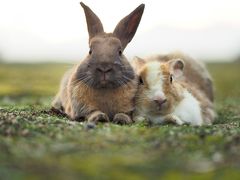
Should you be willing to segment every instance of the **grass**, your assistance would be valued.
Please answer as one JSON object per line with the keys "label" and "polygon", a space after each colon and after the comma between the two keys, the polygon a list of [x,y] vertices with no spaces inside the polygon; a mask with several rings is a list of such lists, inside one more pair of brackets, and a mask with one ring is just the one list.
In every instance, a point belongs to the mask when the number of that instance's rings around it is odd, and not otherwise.
{"label": "grass", "polygon": [[64,117],[54,115],[49,112],[50,102],[57,89],[62,73],[71,66],[64,64],[42,64],[38,65],[0,64],[0,160],[0,179],[108,179],[154,179],[158,178],[169,179],[240,179],[240,64],[209,64],[209,69],[214,78],[216,89],[216,107],[218,114],[218,118],[213,126],[196,127],[167,125],[150,127],[144,123],[140,123],[128,126],[120,126],[112,124],[101,124],[94,129],[90,129],[83,123],[70,121]]}

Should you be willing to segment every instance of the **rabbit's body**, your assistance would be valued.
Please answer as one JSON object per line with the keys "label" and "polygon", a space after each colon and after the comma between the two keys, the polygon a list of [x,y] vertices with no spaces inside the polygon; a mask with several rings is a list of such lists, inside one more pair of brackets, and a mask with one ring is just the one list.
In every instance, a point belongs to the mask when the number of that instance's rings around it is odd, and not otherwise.
{"label": "rabbit's body", "polygon": [[61,110],[68,115],[71,119],[78,120],[88,119],[87,120],[96,123],[100,121],[113,121],[117,123],[124,124],[132,122],[131,115],[134,108],[134,99],[137,89],[138,80],[133,69],[126,58],[122,53],[127,45],[131,40],[135,33],[141,18],[145,6],[142,4],[131,13],[120,21],[113,33],[105,33],[100,20],[91,10],[91,9],[82,3],[81,3],[85,13],[88,27],[89,37],[89,46],[90,48],[88,56],[72,69],[63,76],[59,92],[52,104],[55,109]]}
{"label": "rabbit's body", "polygon": [[201,112],[201,105],[200,101],[189,92],[189,90],[184,88],[183,92],[182,93],[182,99],[179,103],[175,108],[171,114],[170,120],[174,119],[178,125],[179,124],[188,123],[192,125],[202,125],[203,123],[203,118],[205,118]]}
{"label": "rabbit's body", "polygon": [[55,97],[54,107],[58,109],[63,109],[65,113],[72,117],[83,118],[90,114],[92,112],[99,110],[107,114],[111,120],[114,116],[114,115],[121,112],[122,113],[130,114],[133,110],[134,104],[134,99],[137,89],[137,80],[138,79],[134,78],[129,82],[117,88],[111,89],[103,89],[97,90],[93,88],[88,86],[83,82],[77,80],[75,76],[75,70],[71,68],[71,72],[68,72],[64,75],[63,80],[61,83],[60,93]]}
{"label": "rabbit's body", "polygon": [[155,114],[148,111],[149,110],[144,107],[142,108],[138,108],[138,115],[147,117],[152,123],[156,124],[160,124],[166,122],[170,122],[168,121],[175,123],[179,125],[186,123],[188,123],[192,125],[201,125],[203,124],[203,120],[201,110],[201,106],[200,101],[191,94],[186,88],[182,89],[181,98],[180,102],[176,104],[174,108],[168,113],[164,115]]}
{"label": "rabbit's body", "polygon": [[141,85],[140,83],[136,99],[136,103],[135,120],[142,116],[147,118],[150,122],[155,123],[161,123],[169,121],[176,123],[180,125],[186,123],[193,125],[211,124],[214,120],[215,114],[211,100],[206,96],[204,91],[200,89],[197,83],[193,83],[187,80],[180,74],[184,74],[183,69],[185,63],[181,60],[171,60],[164,62],[160,62],[157,60],[155,61],[147,61],[142,67],[139,71],[139,75],[141,79]]}
{"label": "rabbit's body", "polygon": [[69,100],[67,90],[68,86],[68,82],[71,76],[71,72],[72,73],[74,68],[72,68],[70,69],[66,72],[62,78],[60,85],[59,91],[55,97],[52,103],[52,107],[55,109],[59,110],[60,112],[65,113],[65,110],[67,106]]}

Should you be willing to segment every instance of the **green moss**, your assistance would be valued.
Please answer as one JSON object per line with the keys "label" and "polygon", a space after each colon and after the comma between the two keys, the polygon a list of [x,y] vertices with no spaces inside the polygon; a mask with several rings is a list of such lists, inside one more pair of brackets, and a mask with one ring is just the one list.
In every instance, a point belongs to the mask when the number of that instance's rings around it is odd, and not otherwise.
{"label": "green moss", "polygon": [[240,79],[238,71],[239,66],[233,65],[211,64],[209,67],[215,80],[217,95],[216,108],[219,116],[213,126],[193,127],[185,125],[181,126],[168,125],[160,126],[149,126],[145,123],[139,123],[128,126],[120,126],[112,124],[100,124],[94,129],[87,129],[84,123],[70,121],[66,118],[49,113],[50,102],[57,89],[61,74],[70,66],[64,65],[41,64],[43,65],[4,65],[0,67],[0,143],[0,179],[154,179],[158,178],[167,179],[240,179],[240,108],[239,83]]}

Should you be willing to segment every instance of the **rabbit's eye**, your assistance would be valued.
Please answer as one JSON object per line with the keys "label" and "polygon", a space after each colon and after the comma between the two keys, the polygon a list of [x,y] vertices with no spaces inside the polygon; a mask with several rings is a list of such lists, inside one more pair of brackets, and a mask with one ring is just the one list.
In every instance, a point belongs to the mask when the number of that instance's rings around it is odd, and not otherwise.
{"label": "rabbit's eye", "polygon": [[119,55],[121,56],[122,55],[122,51],[120,49],[119,51]]}
{"label": "rabbit's eye", "polygon": [[170,75],[170,83],[172,83],[173,79],[173,75]]}
{"label": "rabbit's eye", "polygon": [[89,55],[93,54],[92,53],[92,49],[89,50]]}
{"label": "rabbit's eye", "polygon": [[142,77],[140,75],[139,80],[139,84],[142,85],[144,84]]}

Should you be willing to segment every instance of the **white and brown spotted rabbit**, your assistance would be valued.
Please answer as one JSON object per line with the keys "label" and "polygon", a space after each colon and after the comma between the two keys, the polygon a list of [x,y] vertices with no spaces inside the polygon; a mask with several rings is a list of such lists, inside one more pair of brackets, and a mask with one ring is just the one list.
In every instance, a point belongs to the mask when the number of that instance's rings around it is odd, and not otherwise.
{"label": "white and brown spotted rabbit", "polygon": [[140,22],[144,9],[144,4],[140,5],[132,12],[118,23],[113,33],[105,33],[101,21],[88,6],[81,2],[80,4],[83,8],[85,13],[89,36],[89,53],[85,59],[81,61],[78,65],[65,74],[62,80],[60,89],[52,104],[53,108],[60,110],[67,114],[72,120],[79,120],[86,119],[90,122],[96,123],[100,121],[105,122],[112,121],[116,123],[125,124],[131,123],[132,121],[131,115],[134,108],[134,99],[137,89],[137,78],[131,66],[126,58],[123,54],[123,52],[127,45],[133,38]]}
{"label": "white and brown spotted rabbit", "polygon": [[184,59],[171,59],[159,60],[159,58],[145,60],[141,59],[135,59],[135,67],[139,76],[139,86],[136,101],[136,109],[134,114],[136,121],[140,117],[144,117],[153,124],[157,123],[172,122],[180,125],[185,123],[200,126],[205,124],[209,125],[214,121],[215,115],[212,99],[213,99],[212,86],[210,76],[205,68],[199,65],[192,59],[186,58]]}

